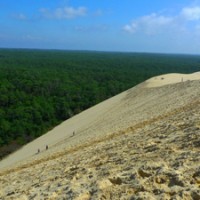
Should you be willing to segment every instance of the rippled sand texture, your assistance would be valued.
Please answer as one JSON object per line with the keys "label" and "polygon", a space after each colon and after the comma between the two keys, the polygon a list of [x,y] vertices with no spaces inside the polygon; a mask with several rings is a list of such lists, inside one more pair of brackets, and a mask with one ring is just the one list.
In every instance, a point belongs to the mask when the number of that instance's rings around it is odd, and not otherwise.
{"label": "rippled sand texture", "polygon": [[[97,199],[103,200],[106,199],[128,199],[132,200],[136,199],[189,200],[200,200],[200,98],[200,81],[195,81],[189,81],[172,84],[167,84],[161,87],[147,87],[147,82],[129,90],[112,100],[110,105],[104,102],[107,106],[104,111],[102,107],[102,113],[88,123],[77,125],[77,131],[75,136],[66,137],[52,145],[46,150],[22,160],[19,159],[16,164],[10,165],[0,170],[0,199],[78,199],[82,200]],[[83,117],[87,122],[87,110]],[[6,159],[1,163],[6,166]],[[99,109],[94,109],[96,113]],[[10,158],[17,155],[13,154]]]}

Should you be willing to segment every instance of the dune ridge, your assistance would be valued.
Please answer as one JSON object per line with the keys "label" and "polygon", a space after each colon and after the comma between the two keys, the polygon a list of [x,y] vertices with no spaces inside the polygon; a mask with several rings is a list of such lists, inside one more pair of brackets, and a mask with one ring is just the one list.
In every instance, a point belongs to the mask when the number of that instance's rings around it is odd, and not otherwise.
{"label": "dune ridge", "polygon": [[[163,75],[156,79],[156,88],[154,83],[155,77],[88,110],[70,119],[19,151],[0,162],[0,199],[98,199],[188,199],[200,199],[200,119],[200,103],[199,99],[200,91],[199,87],[200,81],[196,78],[200,75],[196,74],[185,76],[190,77],[190,81],[171,81],[172,75]],[[48,151],[44,150],[39,154],[32,154],[28,147],[39,145],[44,146],[50,138]],[[176,75],[176,79],[180,80],[183,74]],[[72,130],[76,130],[76,135],[72,136]],[[17,157],[24,153],[24,158]],[[164,79],[159,78],[164,76]]]}
{"label": "dune ridge", "polygon": [[199,80],[200,78],[200,72],[194,72],[196,73],[188,74],[181,74],[175,73],[160,75],[152,78],[146,81],[147,83],[147,87],[158,87],[166,85],[173,84],[181,82],[196,80]]}

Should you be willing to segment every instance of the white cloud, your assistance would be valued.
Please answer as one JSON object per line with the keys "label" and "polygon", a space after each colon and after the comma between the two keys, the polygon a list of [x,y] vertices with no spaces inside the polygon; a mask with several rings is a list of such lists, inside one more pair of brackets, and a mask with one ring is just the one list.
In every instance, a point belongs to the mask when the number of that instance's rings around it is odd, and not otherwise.
{"label": "white cloud", "polygon": [[53,10],[45,9],[45,8],[40,10],[40,13],[41,11],[43,17],[51,19],[71,19],[73,18],[85,16],[87,13],[87,8],[85,7],[80,7],[76,8],[72,7],[66,7],[62,8],[58,8],[52,11]]}
{"label": "white cloud", "polygon": [[172,19],[172,18],[159,15],[158,15],[155,13],[153,13],[153,14],[142,17],[140,20],[143,24],[148,24],[146,25],[153,26],[151,25],[156,26],[154,25],[159,26],[165,25],[171,23]]}
{"label": "white cloud", "polygon": [[200,22],[200,6],[198,6],[188,7],[190,6],[182,8],[176,15],[171,16],[161,15],[157,13],[154,13],[149,15],[141,16],[140,18],[136,19],[133,20],[132,23],[126,24],[123,28],[124,31],[127,32],[134,34],[135,33],[140,33],[150,35],[161,34],[166,35],[170,33],[172,33],[171,34],[180,32],[185,33],[191,33],[191,34],[200,32],[199,24]]}
{"label": "white cloud", "polygon": [[186,7],[182,9],[181,14],[186,20],[192,20],[190,21],[196,20],[200,20],[200,7],[198,6],[194,6],[196,7]]}
{"label": "white cloud", "polygon": [[125,25],[123,28],[123,30],[128,32],[130,33],[134,33],[138,31],[140,31],[147,34],[153,34],[157,32],[165,27],[166,27],[172,23],[173,22],[173,18],[172,17],[168,17],[156,14],[157,13],[154,13],[149,15],[143,16],[135,20],[130,24]]}
{"label": "white cloud", "polygon": [[137,29],[138,24],[137,26],[137,24],[133,22],[132,24],[128,25],[128,24],[123,27],[123,30],[130,33],[135,33]]}

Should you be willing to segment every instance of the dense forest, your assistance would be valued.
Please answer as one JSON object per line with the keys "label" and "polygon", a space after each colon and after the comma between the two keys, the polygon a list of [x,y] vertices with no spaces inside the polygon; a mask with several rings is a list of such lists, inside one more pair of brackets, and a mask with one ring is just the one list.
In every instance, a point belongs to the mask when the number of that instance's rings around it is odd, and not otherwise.
{"label": "dense forest", "polygon": [[159,54],[102,52],[78,51],[42,50],[8,49],[0,49],[0,158],[15,150],[24,144],[38,137],[63,121],[98,103],[123,91],[151,77],[156,75],[175,72],[178,73],[188,73],[200,71],[200,56],[190,55],[175,55]]}

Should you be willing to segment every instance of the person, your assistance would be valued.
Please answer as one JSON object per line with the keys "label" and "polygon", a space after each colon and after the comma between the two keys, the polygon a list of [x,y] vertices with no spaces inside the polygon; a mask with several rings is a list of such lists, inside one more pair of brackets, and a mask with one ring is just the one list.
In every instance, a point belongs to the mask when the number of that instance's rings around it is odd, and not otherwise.
{"label": "person", "polygon": [[48,145],[46,145],[46,150],[48,150]]}
{"label": "person", "polygon": [[75,135],[75,131],[73,131],[73,137]]}
{"label": "person", "polygon": [[38,155],[40,153],[40,149],[38,149]]}

